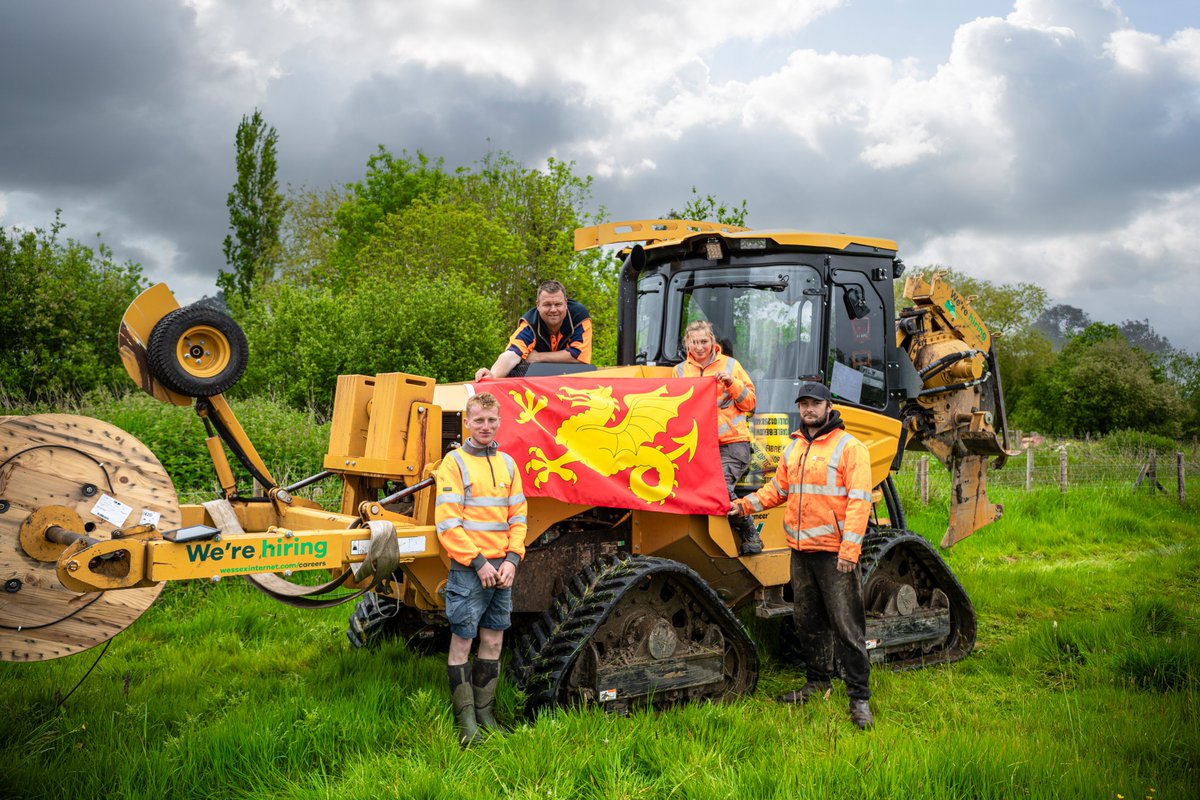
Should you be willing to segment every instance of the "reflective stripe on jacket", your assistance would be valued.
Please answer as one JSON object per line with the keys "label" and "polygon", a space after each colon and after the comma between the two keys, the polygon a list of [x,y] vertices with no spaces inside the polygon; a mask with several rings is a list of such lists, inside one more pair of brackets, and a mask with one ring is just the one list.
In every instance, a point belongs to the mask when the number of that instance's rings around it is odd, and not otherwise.
{"label": "reflective stripe on jacket", "polygon": [[794,432],[771,482],[737,502],[742,513],[762,511],[787,502],[784,522],[788,546],[801,551],[836,551],[840,557],[857,564],[871,511],[871,463],[867,447],[840,427],[822,434],[810,442],[799,432]]}
{"label": "reflective stripe on jacket", "polygon": [[756,408],[756,394],[754,384],[747,373],[736,359],[722,354],[720,345],[714,345],[714,358],[706,365],[701,365],[689,352],[687,359],[675,367],[675,377],[697,377],[714,376],[720,372],[728,372],[734,379],[728,388],[718,381],[718,410],[717,414],[718,440],[720,444],[751,441],[747,417]]}
{"label": "reflective stripe on jacket", "polygon": [[437,472],[435,518],[438,539],[455,562],[476,569],[482,567],[485,559],[506,558],[516,564],[523,557],[525,550],[527,504],[522,489],[520,475],[512,458],[496,449],[494,443],[487,448],[474,447],[470,439],[463,447],[453,450],[444,457]]}

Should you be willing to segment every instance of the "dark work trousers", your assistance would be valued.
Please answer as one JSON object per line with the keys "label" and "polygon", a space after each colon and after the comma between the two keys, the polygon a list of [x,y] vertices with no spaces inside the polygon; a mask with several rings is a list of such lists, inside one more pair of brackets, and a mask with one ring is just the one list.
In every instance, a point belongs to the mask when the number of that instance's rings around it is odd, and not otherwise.
{"label": "dark work trousers", "polygon": [[[749,442],[734,442],[719,445],[719,450],[725,482],[731,502],[737,499],[735,488],[737,483],[747,471],[751,455],[751,447]],[[729,518],[730,525],[734,532],[744,539],[752,535],[755,531],[755,524],[751,516],[735,516]]]}
{"label": "dark work trousers", "polygon": [[869,699],[869,658],[865,646],[865,618],[859,566],[849,573],[837,572],[838,554],[831,552],[802,552],[792,549],[790,565],[791,581],[794,597],[794,619],[799,647],[806,664],[806,675],[809,682],[829,683],[835,664],[851,699]]}
{"label": "dark work trousers", "polygon": [[751,447],[749,442],[732,442],[719,445],[719,452],[728,493],[731,500],[736,499],[735,486],[746,472],[751,458]]}

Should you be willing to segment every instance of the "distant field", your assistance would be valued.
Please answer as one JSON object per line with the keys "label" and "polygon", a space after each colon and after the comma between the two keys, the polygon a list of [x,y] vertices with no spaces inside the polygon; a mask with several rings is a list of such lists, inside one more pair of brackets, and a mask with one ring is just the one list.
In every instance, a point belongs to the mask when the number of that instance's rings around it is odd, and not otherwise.
{"label": "distant field", "polygon": [[[0,664],[4,724],[0,733],[0,795],[7,797],[284,798],[413,797],[665,797],[1144,798],[1193,798],[1200,783],[1200,548],[1195,502],[1183,509],[1169,497],[1085,486],[1062,497],[1056,489],[1000,488],[995,494],[1008,507],[1004,519],[945,554],[980,613],[976,651],[958,664],[904,673],[877,670],[871,675],[878,726],[865,735],[850,727],[840,686],[829,702],[797,710],[771,700],[800,681],[798,672],[768,656],[756,695],[725,705],[702,705],[620,718],[592,710],[561,711],[528,721],[518,714],[519,698],[503,684],[498,713],[516,727],[510,735],[464,752],[455,743],[442,658],[414,655],[397,642],[373,652],[351,651],[343,633],[349,608],[307,612],[276,605],[243,582],[170,585],[144,617],[122,633],[62,710],[54,705],[87,672],[99,651],[41,664]],[[943,504],[922,509],[901,480],[911,528],[937,542],[946,523]],[[765,651],[773,653],[774,626],[749,619]]]}

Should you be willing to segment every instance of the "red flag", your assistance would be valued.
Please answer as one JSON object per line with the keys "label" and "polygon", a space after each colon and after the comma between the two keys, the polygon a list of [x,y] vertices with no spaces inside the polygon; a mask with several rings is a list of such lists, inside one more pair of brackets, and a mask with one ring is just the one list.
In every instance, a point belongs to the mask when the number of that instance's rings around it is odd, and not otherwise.
{"label": "red flag", "polygon": [[561,376],[494,380],[473,384],[476,392],[490,391],[499,401],[502,425],[498,437],[502,450],[514,457],[522,476],[525,495],[553,497],[571,503],[691,514],[724,515],[730,506],[720,460],[716,428],[716,384],[713,378],[609,378]]}

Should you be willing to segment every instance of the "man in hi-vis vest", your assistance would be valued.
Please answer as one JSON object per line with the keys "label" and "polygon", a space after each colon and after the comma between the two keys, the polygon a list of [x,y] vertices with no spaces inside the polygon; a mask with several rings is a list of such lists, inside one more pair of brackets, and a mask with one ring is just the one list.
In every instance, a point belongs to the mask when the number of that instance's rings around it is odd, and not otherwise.
{"label": "man in hi-vis vest", "polygon": [[[461,744],[466,746],[480,740],[483,730],[500,731],[493,712],[504,631],[511,626],[512,588],[517,568],[525,552],[527,505],[514,459],[499,451],[495,439],[500,423],[499,404],[493,395],[483,392],[468,398],[463,415],[469,436],[463,446],[446,454],[437,472],[435,516],[437,536],[452,560],[445,589],[445,607],[451,630],[448,670],[452,701]],[[479,644],[473,670],[468,662],[473,642],[478,636]]]}
{"label": "man in hi-vis vest", "polygon": [[848,691],[851,719],[858,728],[872,727],[874,721],[869,704],[869,658],[865,646],[865,617],[858,561],[871,510],[871,466],[868,448],[847,432],[838,411],[832,409],[830,389],[819,382],[802,383],[796,400],[802,423],[781,458],[773,480],[755,493],[734,502],[730,515],[745,515],[786,503],[785,529],[791,552],[790,573],[794,599],[794,619],[802,657],[806,664],[806,685],[779,698],[781,702],[798,703],[829,695],[834,664],[838,666]]}

